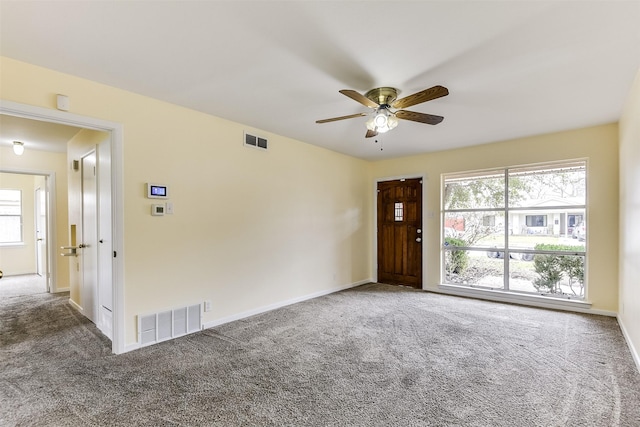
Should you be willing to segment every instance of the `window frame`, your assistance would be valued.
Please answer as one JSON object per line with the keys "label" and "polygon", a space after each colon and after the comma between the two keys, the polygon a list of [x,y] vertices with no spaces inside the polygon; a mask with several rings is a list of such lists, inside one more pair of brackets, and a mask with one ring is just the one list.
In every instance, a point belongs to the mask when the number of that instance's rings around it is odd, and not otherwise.
{"label": "window frame", "polygon": [[[19,221],[19,240],[5,241],[1,240],[2,236],[0,234],[0,246],[15,246],[24,245],[24,201],[23,192],[21,189],[11,188],[0,188],[0,191],[10,191],[17,192],[19,196],[18,205],[19,210],[19,214],[4,214],[0,212],[0,217],[17,217]],[[8,202],[9,200],[0,199],[0,205],[4,202]]]}
{"label": "window frame", "polygon": [[[590,233],[585,229],[586,236],[584,250],[569,251],[510,248],[509,240],[510,232],[510,213],[521,212],[527,215],[539,216],[531,212],[537,210],[543,211],[564,210],[582,210],[581,214],[572,213],[571,215],[581,215],[582,221],[587,225],[588,207],[588,164],[587,159],[570,159],[564,161],[512,166],[464,172],[447,173],[441,174],[441,258],[440,283],[447,286],[459,286],[472,289],[503,292],[509,294],[540,296],[560,299],[575,300],[582,302],[587,300],[588,290],[588,281],[587,272],[588,258],[587,239]],[[504,214],[504,247],[496,248],[497,252],[501,253],[504,260],[503,281],[503,288],[498,288],[469,284],[448,283],[446,279],[446,258],[456,251],[487,251],[487,247],[473,246],[453,246],[446,243],[445,227],[448,214],[461,214],[465,213]],[[511,206],[509,199],[509,179],[511,170],[525,169],[529,168],[536,171],[566,167],[574,167],[579,164],[584,170],[584,204],[556,206],[533,207]],[[511,289],[509,285],[510,273],[510,261],[512,253],[517,254],[526,254],[531,257],[538,255],[583,256],[584,275],[583,280],[583,291],[581,297],[572,297],[571,295],[540,292],[534,292]],[[445,188],[448,179],[457,179],[492,178],[500,175],[504,176],[504,207],[491,207],[446,209]],[[549,227],[549,221],[547,217],[546,223],[545,227]]]}

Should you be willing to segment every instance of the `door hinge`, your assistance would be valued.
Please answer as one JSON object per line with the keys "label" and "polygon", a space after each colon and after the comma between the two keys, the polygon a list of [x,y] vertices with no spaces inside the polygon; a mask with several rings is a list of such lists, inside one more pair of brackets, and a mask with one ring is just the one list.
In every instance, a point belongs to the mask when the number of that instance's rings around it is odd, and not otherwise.
{"label": "door hinge", "polygon": [[117,255],[116,251],[113,251],[113,256],[115,259]]}

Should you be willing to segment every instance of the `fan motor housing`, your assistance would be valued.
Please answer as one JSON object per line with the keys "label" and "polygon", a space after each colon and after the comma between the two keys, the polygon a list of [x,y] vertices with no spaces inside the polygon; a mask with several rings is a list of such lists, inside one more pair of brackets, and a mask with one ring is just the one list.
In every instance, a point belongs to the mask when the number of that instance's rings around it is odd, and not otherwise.
{"label": "fan motor housing", "polygon": [[380,105],[391,105],[397,98],[399,92],[397,89],[390,87],[382,87],[369,90],[364,96],[374,102]]}

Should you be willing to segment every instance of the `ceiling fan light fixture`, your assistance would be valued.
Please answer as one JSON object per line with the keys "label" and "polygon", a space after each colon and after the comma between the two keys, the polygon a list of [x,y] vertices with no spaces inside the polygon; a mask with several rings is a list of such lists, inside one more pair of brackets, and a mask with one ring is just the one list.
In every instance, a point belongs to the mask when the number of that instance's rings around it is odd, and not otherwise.
{"label": "ceiling fan light fixture", "polygon": [[390,130],[395,128],[398,124],[398,120],[395,115],[396,114],[390,114],[388,118],[387,122],[389,129]]}
{"label": "ceiling fan light fixture", "polygon": [[371,117],[367,120],[366,125],[367,129],[371,131],[375,131],[376,127],[376,126],[374,122],[375,115],[371,115]]}
{"label": "ceiling fan light fixture", "polygon": [[13,150],[16,155],[22,155],[24,152],[24,143],[19,141],[13,141]]}
{"label": "ceiling fan light fixture", "polygon": [[398,123],[398,120],[393,113],[392,113],[386,108],[379,108],[369,119],[366,124],[368,129],[380,133],[384,133],[396,127]]}
{"label": "ceiling fan light fixture", "polygon": [[388,117],[386,110],[381,110],[374,118],[374,124],[379,128],[385,128],[387,127]]}

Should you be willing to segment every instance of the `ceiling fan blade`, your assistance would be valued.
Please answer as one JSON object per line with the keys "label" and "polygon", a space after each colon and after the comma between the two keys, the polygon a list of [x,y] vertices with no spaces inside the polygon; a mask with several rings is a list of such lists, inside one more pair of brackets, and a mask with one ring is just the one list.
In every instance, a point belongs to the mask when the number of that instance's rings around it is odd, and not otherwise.
{"label": "ceiling fan blade", "polygon": [[434,87],[421,91],[395,101],[392,105],[393,108],[399,108],[397,109],[405,108],[438,98],[445,96],[449,94],[448,89],[442,86],[434,86]]}
{"label": "ceiling fan blade", "polygon": [[365,136],[367,138],[373,137],[378,135],[378,132],[376,131],[371,130],[367,130],[367,132]]}
{"label": "ceiling fan blade", "polygon": [[344,89],[339,91],[342,94],[349,97],[354,100],[370,108],[375,108],[379,107],[379,104],[367,98],[363,95],[353,90]]}
{"label": "ceiling fan blade", "polygon": [[358,113],[356,114],[355,114],[326,119],[321,120],[317,120],[316,123],[324,123],[336,121],[353,118],[365,116],[369,113]]}
{"label": "ceiling fan blade", "polygon": [[395,116],[399,119],[409,120],[428,124],[435,125],[443,121],[444,117],[404,110],[400,110],[395,113]]}

